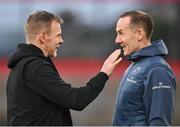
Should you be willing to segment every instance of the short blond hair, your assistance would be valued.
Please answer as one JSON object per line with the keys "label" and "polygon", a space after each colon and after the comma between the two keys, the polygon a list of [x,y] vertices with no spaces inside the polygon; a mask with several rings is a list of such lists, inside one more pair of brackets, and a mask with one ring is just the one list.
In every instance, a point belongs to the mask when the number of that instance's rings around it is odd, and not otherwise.
{"label": "short blond hair", "polygon": [[45,11],[36,11],[32,13],[28,18],[25,26],[25,30],[26,38],[30,39],[34,39],[37,34],[38,34],[43,30],[47,32],[48,33],[52,32],[51,31],[51,25],[53,21],[55,21],[59,23],[60,24],[64,23],[63,22],[63,19],[58,16],[57,16],[52,13]]}

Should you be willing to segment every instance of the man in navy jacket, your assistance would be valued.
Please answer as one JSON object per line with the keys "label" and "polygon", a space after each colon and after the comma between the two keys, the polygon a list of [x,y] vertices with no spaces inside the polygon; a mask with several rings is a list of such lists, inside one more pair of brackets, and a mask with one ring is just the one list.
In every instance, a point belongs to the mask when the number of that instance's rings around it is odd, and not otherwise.
{"label": "man in navy jacket", "polygon": [[116,101],[115,110],[113,118],[113,125],[116,126],[160,126],[171,125],[172,121],[174,101],[174,97],[176,85],[175,77],[170,67],[166,61],[165,61],[162,56],[168,55],[168,51],[163,41],[159,40],[152,42],[150,40],[153,29],[153,24],[152,20],[148,14],[141,11],[129,11],[121,15],[116,28],[117,34],[116,43],[120,45],[123,49],[124,54],[132,63],[125,72],[121,80]]}

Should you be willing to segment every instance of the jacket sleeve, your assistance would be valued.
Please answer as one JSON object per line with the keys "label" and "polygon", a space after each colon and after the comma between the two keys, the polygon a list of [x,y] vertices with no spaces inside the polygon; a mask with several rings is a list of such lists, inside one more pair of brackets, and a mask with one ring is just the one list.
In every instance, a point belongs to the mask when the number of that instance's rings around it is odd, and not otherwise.
{"label": "jacket sleeve", "polygon": [[174,107],[174,97],[176,84],[174,75],[169,71],[166,69],[160,66],[159,67],[155,67],[149,71],[147,75],[146,76],[144,83],[145,85],[144,98],[145,112],[148,119],[147,120],[148,125],[151,126],[170,126],[171,124],[173,113]]}
{"label": "jacket sleeve", "polygon": [[[50,64],[36,61],[36,63],[32,62],[26,69],[26,73],[25,77],[27,80],[27,86],[32,90],[38,94],[53,102],[58,104],[66,108],[70,108],[76,110],[82,110],[91,102],[95,99],[105,86],[105,82],[108,80],[108,76],[105,73],[101,72],[99,73],[88,82],[84,87],[76,88],[71,87],[71,85],[66,83],[61,79],[59,75],[53,68]],[[33,66],[36,65],[35,67]]]}

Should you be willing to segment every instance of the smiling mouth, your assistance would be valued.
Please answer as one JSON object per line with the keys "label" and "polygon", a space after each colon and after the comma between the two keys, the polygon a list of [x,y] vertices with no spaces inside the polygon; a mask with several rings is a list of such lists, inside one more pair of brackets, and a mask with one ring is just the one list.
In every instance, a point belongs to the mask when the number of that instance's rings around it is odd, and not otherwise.
{"label": "smiling mouth", "polygon": [[123,50],[124,51],[126,47],[127,46],[121,46],[121,47]]}
{"label": "smiling mouth", "polygon": [[61,46],[59,44],[55,49],[57,49]]}
{"label": "smiling mouth", "polygon": [[59,47],[56,47],[55,50],[57,52]]}
{"label": "smiling mouth", "polygon": [[124,51],[126,48],[126,46],[124,46],[123,49]]}

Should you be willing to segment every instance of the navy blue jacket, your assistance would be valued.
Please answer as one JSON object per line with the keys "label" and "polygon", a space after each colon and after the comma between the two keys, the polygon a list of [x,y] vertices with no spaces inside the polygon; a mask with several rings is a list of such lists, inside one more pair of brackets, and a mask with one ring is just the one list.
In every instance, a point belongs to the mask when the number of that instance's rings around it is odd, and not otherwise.
{"label": "navy blue jacket", "polygon": [[163,41],[159,40],[152,43],[151,46],[146,47],[134,53],[127,58],[132,61],[133,61],[126,71],[121,81],[120,86],[118,92],[113,119],[113,126],[147,126],[160,125],[162,126],[167,125],[171,125],[173,113],[174,101],[174,97],[176,85],[175,77],[170,67],[167,62],[161,57],[168,54],[168,51]]}

